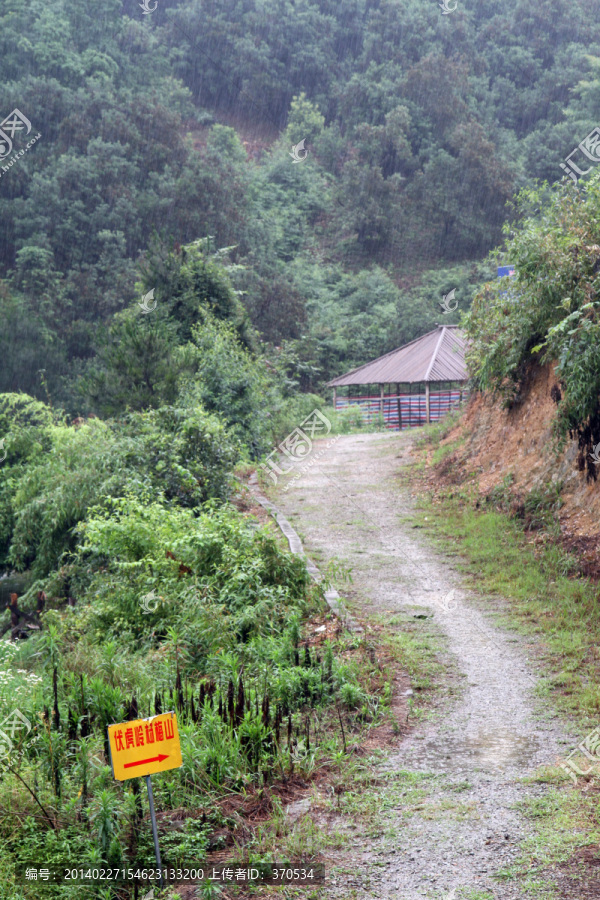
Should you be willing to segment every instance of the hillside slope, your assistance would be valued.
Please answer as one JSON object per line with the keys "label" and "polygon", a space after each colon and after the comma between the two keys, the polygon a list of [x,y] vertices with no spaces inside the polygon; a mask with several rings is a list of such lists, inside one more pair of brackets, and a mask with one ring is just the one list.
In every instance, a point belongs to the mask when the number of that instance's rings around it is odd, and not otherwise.
{"label": "hillside slope", "polygon": [[482,494],[488,495],[496,489],[509,488],[515,503],[533,490],[562,485],[561,496],[563,504],[557,514],[564,538],[586,553],[596,555],[596,547],[600,542],[600,488],[597,482],[586,479],[586,473],[579,468],[582,461],[577,439],[567,439],[563,450],[557,451],[552,430],[558,407],[550,394],[557,383],[553,365],[535,366],[531,367],[522,388],[520,402],[509,410],[488,394],[478,393],[473,396],[461,420],[447,435],[442,443],[446,447],[460,445],[446,456],[437,469],[438,476],[445,482],[457,484],[472,478]]}

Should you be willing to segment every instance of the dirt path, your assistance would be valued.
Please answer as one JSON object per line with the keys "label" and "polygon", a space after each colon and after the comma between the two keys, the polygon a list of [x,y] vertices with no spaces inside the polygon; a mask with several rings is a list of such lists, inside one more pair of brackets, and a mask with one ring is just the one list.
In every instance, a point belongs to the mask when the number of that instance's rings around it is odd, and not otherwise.
{"label": "dirt path", "polygon": [[[360,616],[380,615],[392,628],[404,616],[435,615],[422,621],[424,628],[439,628],[447,644],[448,679],[454,686],[439,713],[415,727],[381,763],[382,773],[408,772],[406,789],[385,813],[388,828],[365,844],[365,834],[357,834],[343,854],[346,872],[339,875],[332,891],[336,897],[418,899],[422,898],[468,898],[505,900],[545,895],[525,892],[513,880],[499,881],[490,877],[520,855],[518,846],[531,827],[515,806],[523,799],[543,796],[549,786],[521,781],[542,765],[553,765],[572,745],[554,714],[535,699],[535,673],[528,667],[526,643],[516,635],[504,632],[494,625],[487,611],[495,609],[492,599],[467,594],[450,558],[431,548],[409,520],[413,501],[396,476],[409,457],[413,434],[343,435],[299,480],[278,485],[275,501],[302,536],[307,552],[315,554],[317,561],[337,557],[353,569],[351,608]],[[382,808],[390,798],[379,797]]]}

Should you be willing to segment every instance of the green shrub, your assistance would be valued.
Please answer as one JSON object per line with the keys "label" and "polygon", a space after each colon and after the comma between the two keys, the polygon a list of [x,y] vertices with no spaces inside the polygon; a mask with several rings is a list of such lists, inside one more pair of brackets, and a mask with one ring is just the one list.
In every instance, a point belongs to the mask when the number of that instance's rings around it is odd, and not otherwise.
{"label": "green shrub", "polygon": [[[561,386],[552,392],[558,406],[554,429],[560,443],[569,432],[579,434],[583,451],[600,441],[600,367],[599,363],[600,305],[596,299],[600,285],[600,181],[593,177],[581,192],[570,185],[555,186],[552,190],[523,190],[519,196],[518,206],[521,218],[503,252],[503,257],[515,265],[516,275],[486,285],[476,298],[465,322],[469,338],[468,363],[477,388],[502,394],[508,406],[520,401],[532,363],[536,361],[556,362],[556,374]],[[594,467],[587,461],[588,475],[595,477]],[[587,465],[582,455],[581,468]]]}
{"label": "green shrub", "polygon": [[4,526],[4,537],[9,546],[7,558],[19,571],[31,566],[36,576],[47,574],[59,565],[64,554],[75,547],[75,526],[84,520],[90,507],[128,490],[142,497],[162,496],[183,506],[194,507],[212,497],[225,497],[229,490],[230,471],[238,455],[238,447],[220,419],[195,406],[187,408],[169,407],[131,415],[123,422],[107,423],[93,418],[80,427],[52,426],[48,432],[52,443],[49,451],[33,459],[5,495],[5,505],[0,504],[0,529]]}

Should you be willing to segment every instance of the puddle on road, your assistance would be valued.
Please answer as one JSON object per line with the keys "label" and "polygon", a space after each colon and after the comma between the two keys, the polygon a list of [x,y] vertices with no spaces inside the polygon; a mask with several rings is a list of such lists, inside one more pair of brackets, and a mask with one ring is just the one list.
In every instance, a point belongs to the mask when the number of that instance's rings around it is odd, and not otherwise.
{"label": "puddle on road", "polygon": [[539,749],[539,742],[537,737],[526,737],[521,734],[502,728],[481,731],[475,736],[441,736],[437,741],[425,741],[413,744],[409,751],[411,757],[415,756],[430,769],[440,768],[445,771],[464,769],[467,765],[489,771],[501,771],[508,767],[513,768],[529,768],[535,766],[535,758]]}

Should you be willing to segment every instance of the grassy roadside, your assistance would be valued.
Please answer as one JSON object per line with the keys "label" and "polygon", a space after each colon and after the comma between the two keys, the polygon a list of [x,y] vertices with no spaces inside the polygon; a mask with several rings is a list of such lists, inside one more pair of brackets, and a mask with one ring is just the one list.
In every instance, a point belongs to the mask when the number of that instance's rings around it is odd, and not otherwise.
{"label": "grassy roadside", "polygon": [[[108,615],[113,607],[81,601],[76,610],[49,610],[41,638],[15,644],[0,642],[1,690],[31,704],[24,708],[43,735],[32,752],[19,761],[19,783],[0,770],[0,822],[2,829],[0,900],[79,895],[80,887],[13,884],[12,870],[23,860],[37,860],[40,865],[63,865],[63,859],[77,858],[77,865],[102,864],[102,839],[111,834],[107,852],[127,854],[133,837],[140,868],[153,866],[153,848],[143,795],[141,814],[129,785],[114,785],[102,746],[105,731],[95,693],[105,689],[96,671],[109,671],[115,703],[105,714],[114,722],[137,717],[117,703],[117,688],[124,686],[131,694],[140,687],[133,679],[138,669],[145,672],[149,688],[137,697],[144,715],[155,694],[179,714],[184,766],[153,779],[163,864],[181,865],[187,860],[213,865],[320,858],[325,842],[309,820],[291,821],[285,806],[322,791],[354,760],[354,748],[386,717],[390,694],[385,669],[376,665],[365,642],[343,632],[297,558],[290,556],[275,526],[261,527],[241,502],[237,513],[230,509],[227,521],[237,522],[231,545],[239,562],[254,552],[253,584],[268,587],[268,575],[258,564],[254,547],[267,547],[269,563],[289,566],[298,579],[297,597],[286,589],[293,579],[282,570],[275,573],[275,603],[258,611],[256,619],[261,631],[256,638],[241,642],[231,639],[226,621],[214,604],[208,610],[194,596],[183,634],[170,629],[167,636],[177,651],[172,658],[152,646],[127,652],[112,640],[96,667],[96,645],[91,643],[89,619],[100,612]],[[169,544],[161,541],[160,527],[153,522],[151,537],[158,543],[157,564],[174,565],[173,585],[161,588],[161,596],[172,597],[190,575],[180,569],[200,565],[192,552],[183,558],[194,531],[187,521],[180,537],[171,521],[167,522]],[[80,722],[72,723],[71,675],[77,663],[81,676],[74,684],[83,693],[84,715],[96,713],[95,729],[82,740]],[[222,668],[192,658],[201,644],[197,633],[191,633],[192,613],[205,615],[204,637],[213,621],[214,657]],[[70,725],[61,731],[43,705],[52,702],[52,667],[44,664],[47,656],[53,661],[60,722]],[[250,602],[243,604],[245,579],[237,578],[234,589],[241,615],[253,610]],[[88,887],[90,897],[123,897],[128,891]],[[130,618],[149,631],[149,618],[131,603]],[[38,654],[47,644],[46,633],[55,640],[54,657]],[[36,812],[36,797],[48,812],[49,829]],[[208,674],[215,684],[215,702],[205,695]],[[165,547],[178,546],[178,560],[171,561]],[[242,682],[244,717],[236,720]],[[62,749],[60,783],[56,774],[57,749]],[[159,664],[166,657],[164,684],[158,680]],[[214,884],[200,896],[218,896]],[[178,890],[171,888],[155,897],[175,896]],[[123,591],[113,592],[119,604],[123,605]],[[287,714],[277,716],[287,699]],[[91,837],[85,846],[88,819]]]}
{"label": "grassy roadside", "polygon": [[[600,706],[600,656],[597,641],[600,619],[600,586],[581,576],[577,559],[560,545],[555,513],[561,502],[555,487],[533,492],[520,504],[517,518],[509,478],[487,496],[479,494],[476,473],[453,479],[454,454],[461,442],[442,443],[452,424],[430,427],[416,444],[413,464],[404,476],[420,497],[415,520],[432,542],[454,557],[456,567],[464,573],[467,587],[493,600],[493,611],[500,624],[527,637],[529,655],[535,662],[539,677],[538,693],[550,709],[555,708],[584,739],[597,725]],[[598,895],[600,883],[593,878],[598,859],[585,856],[600,840],[600,785],[592,778],[579,778],[576,787],[562,770],[551,766],[533,778],[552,785],[545,799],[525,800],[520,812],[532,822],[533,834],[522,847],[523,856],[517,865],[504,874],[508,878],[519,875],[529,896],[559,896],[549,889],[548,879],[560,872],[563,892],[574,887],[575,893],[560,893],[584,900]],[[565,757],[574,747],[565,747]]]}
{"label": "grassy roadside", "polygon": [[[290,819],[281,803],[275,800],[269,815],[255,830],[240,856],[244,861],[311,859],[324,863],[327,883],[356,872],[355,865],[346,858],[346,851],[359,834],[369,840],[390,836],[389,815],[401,805],[410,806],[423,802],[427,795],[425,783],[434,776],[406,771],[382,771],[381,762],[404,731],[435,708],[437,692],[442,683],[435,645],[431,638],[413,623],[403,623],[402,631],[390,635],[387,624],[375,621],[366,624],[366,635],[356,635],[340,630],[335,644],[340,657],[352,656],[366,694],[376,699],[377,711],[370,720],[361,721],[361,716],[344,716],[344,739],[340,724],[331,718],[328,724],[329,744],[311,773],[303,774],[306,789],[300,794],[307,806],[297,819]],[[323,895],[322,888],[295,888],[291,885],[282,890],[272,887],[253,887],[249,893],[257,898],[319,900]],[[401,689],[410,683],[414,689],[413,697],[403,698]],[[398,681],[398,672],[406,681]]]}
{"label": "grassy roadside", "polygon": [[[521,633],[535,639],[543,686],[559,709],[568,714],[583,735],[595,726],[600,708],[600,652],[596,642],[600,624],[600,587],[589,580],[579,577],[577,560],[552,539],[555,534],[543,526],[544,498],[539,500],[539,517],[543,527],[530,530],[503,510],[503,498],[497,494],[486,502],[479,497],[473,480],[459,486],[431,488],[434,465],[443,459],[439,444],[444,432],[433,433],[418,451],[420,461],[414,468],[420,476],[420,508],[416,516],[418,523],[433,540],[458,556],[458,567],[464,572],[471,587],[477,591],[506,599],[502,614],[503,620]],[[426,463],[426,457],[433,447],[433,463]]]}

